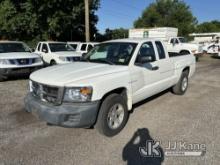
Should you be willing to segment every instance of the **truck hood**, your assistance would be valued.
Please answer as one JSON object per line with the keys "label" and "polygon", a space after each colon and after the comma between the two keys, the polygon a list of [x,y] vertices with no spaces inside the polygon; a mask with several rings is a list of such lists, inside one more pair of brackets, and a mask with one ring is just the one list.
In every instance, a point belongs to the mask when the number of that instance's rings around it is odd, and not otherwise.
{"label": "truck hood", "polygon": [[61,51],[59,52],[51,52],[55,55],[56,55],[64,57],[80,57],[81,55],[82,54],[74,51]]}
{"label": "truck hood", "polygon": [[60,65],[54,66],[39,70],[35,72],[30,75],[30,79],[39,83],[55,86],[64,86],[68,84],[73,83],[77,81],[98,77],[105,75],[121,72],[129,70],[127,66],[112,65],[95,63],[85,62],[76,62],[74,63],[67,64],[63,65]]}
{"label": "truck hood", "polygon": [[25,52],[13,52],[11,53],[0,53],[0,59],[17,59],[32,58],[37,58],[40,56],[35,53]]}

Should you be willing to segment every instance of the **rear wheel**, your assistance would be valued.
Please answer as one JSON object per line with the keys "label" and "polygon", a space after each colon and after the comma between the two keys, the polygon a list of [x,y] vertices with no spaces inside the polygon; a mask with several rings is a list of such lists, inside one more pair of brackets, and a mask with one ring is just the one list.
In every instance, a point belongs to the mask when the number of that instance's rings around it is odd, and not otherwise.
{"label": "rear wheel", "polygon": [[124,98],[121,95],[117,94],[111,94],[104,100],[100,108],[100,111],[98,117],[97,122],[95,126],[100,133],[106,136],[112,137],[113,136],[117,134],[123,129],[127,122],[128,118],[128,112],[126,102]]}
{"label": "rear wheel", "polygon": [[182,74],[180,79],[176,85],[172,87],[172,91],[174,94],[181,95],[185,94],[186,90],[187,92],[188,84],[188,71],[184,71]]}

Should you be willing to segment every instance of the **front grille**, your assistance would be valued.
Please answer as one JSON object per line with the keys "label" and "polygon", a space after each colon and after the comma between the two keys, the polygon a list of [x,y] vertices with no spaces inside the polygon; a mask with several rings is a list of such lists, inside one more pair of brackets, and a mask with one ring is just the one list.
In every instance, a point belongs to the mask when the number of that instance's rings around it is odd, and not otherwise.
{"label": "front grille", "polygon": [[26,59],[12,59],[8,60],[10,61],[10,64],[19,65],[30,65],[34,63],[35,63],[36,58],[30,58]]}
{"label": "front grille", "polygon": [[26,65],[30,63],[30,60],[28,59],[17,59],[18,64],[21,65]]}
{"label": "front grille", "polygon": [[67,57],[68,62],[69,61],[73,61],[71,62],[76,61],[80,61],[82,59],[79,57]]}
{"label": "front grille", "polygon": [[46,85],[40,84],[36,82],[33,82],[33,80],[31,86],[32,90],[32,94],[37,98],[44,102],[46,102],[54,104],[61,104],[62,101],[63,89],[58,87],[54,87]]}

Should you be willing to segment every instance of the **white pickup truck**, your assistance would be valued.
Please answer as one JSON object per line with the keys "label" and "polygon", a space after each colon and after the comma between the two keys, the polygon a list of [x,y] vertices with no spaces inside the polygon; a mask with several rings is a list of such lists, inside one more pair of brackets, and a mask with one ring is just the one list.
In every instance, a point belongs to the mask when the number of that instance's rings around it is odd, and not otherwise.
{"label": "white pickup truck", "polygon": [[167,45],[167,48],[168,52],[174,52],[182,54],[185,54],[190,53],[195,55],[198,60],[199,54],[200,56],[203,52],[203,50],[202,46],[200,46],[196,44],[191,43],[187,43],[184,37],[173,37],[169,38]]}
{"label": "white pickup truck", "polygon": [[113,40],[102,43],[96,46],[86,55],[82,61],[66,65],[54,66],[37,71],[30,75],[30,90],[25,99],[25,108],[27,112],[31,112],[37,115],[48,123],[53,125],[57,125],[65,127],[89,127],[95,125],[99,132],[107,136],[114,136],[122,130],[128,119],[129,111],[132,110],[132,105],[160,92],[169,88],[176,94],[181,95],[186,92],[188,85],[188,79],[195,73],[195,58],[192,54],[177,56],[173,53],[169,55],[161,40],[153,39],[124,39],[122,40]]}
{"label": "white pickup truck", "polygon": [[39,42],[35,50],[35,53],[39,54],[42,58],[45,63],[51,65],[60,64],[64,64],[72,62],[79,61],[81,57],[81,54],[76,52],[75,51],[74,49],[65,42],[64,42],[46,41],[44,42]]}
{"label": "white pickup truck", "polygon": [[37,69],[41,68],[43,65],[43,63],[41,59],[38,55],[31,52],[31,50],[25,43],[16,41],[0,41],[0,81],[6,80],[8,77],[13,75],[28,74]]}
{"label": "white pickup truck", "polygon": [[80,53],[81,54],[88,53],[94,46],[98,44],[97,42],[68,42],[68,44],[74,48],[76,52]]}

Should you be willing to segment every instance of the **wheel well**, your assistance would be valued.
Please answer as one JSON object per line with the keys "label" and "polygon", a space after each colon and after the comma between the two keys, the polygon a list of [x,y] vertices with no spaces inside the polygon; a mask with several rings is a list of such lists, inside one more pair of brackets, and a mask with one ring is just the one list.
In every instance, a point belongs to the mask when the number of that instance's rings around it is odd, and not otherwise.
{"label": "wheel well", "polygon": [[102,97],[101,102],[108,96],[111,94],[115,93],[120,95],[124,97],[123,98],[127,100],[126,88],[122,87],[120,88],[115,89],[111,91],[110,91],[107,93]]}
{"label": "wheel well", "polygon": [[181,50],[180,53],[182,55],[190,54],[190,51],[188,50]]}
{"label": "wheel well", "polygon": [[189,66],[188,66],[184,68],[183,71],[184,72],[186,72],[189,76],[190,68]]}
{"label": "wheel well", "polygon": [[[119,94],[124,97],[124,99],[128,100],[127,99],[126,88],[124,87],[120,87],[122,88],[113,89],[115,90],[110,91],[103,96],[100,102],[98,109],[100,110],[100,108],[102,104],[105,99],[105,98],[114,93]],[[96,117],[96,119],[94,125],[96,124],[99,113],[99,110],[98,113]]]}

